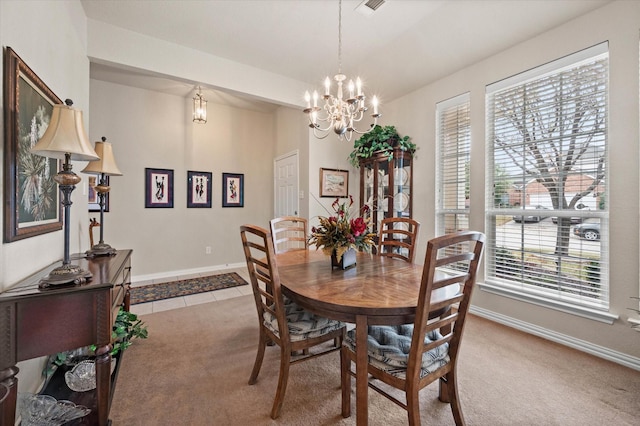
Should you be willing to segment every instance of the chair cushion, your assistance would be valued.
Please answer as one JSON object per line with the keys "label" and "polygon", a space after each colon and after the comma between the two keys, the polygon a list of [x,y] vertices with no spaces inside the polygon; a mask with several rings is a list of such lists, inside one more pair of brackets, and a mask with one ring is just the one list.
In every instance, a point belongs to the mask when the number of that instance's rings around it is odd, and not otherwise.
{"label": "chair cushion", "polygon": [[[285,299],[285,317],[287,321],[291,341],[298,341],[318,337],[329,333],[345,326],[343,322],[337,321],[310,313],[290,300]],[[277,318],[269,312],[267,310],[264,314],[264,325],[274,333],[279,336]]]}
{"label": "chair cushion", "polygon": [[[369,326],[367,344],[369,362],[377,368],[399,377],[405,378],[413,331],[413,323],[397,326]],[[420,378],[424,377],[442,366],[447,364],[450,360],[448,353],[449,343],[444,343],[423,354]],[[355,329],[349,331],[344,343],[353,351],[355,351]],[[442,337],[438,330],[434,330],[425,336],[425,343],[430,343]]]}

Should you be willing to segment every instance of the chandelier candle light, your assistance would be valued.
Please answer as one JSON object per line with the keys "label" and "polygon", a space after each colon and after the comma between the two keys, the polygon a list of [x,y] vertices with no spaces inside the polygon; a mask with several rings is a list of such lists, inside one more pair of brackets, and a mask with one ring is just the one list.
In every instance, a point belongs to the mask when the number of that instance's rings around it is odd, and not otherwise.
{"label": "chandelier candle light", "polygon": [[48,276],[40,280],[40,288],[46,288],[53,285],[72,283],[81,284],[92,278],[92,274],[78,266],[71,264],[69,254],[71,194],[75,187],[82,179],[72,171],[70,160],[90,161],[100,159],[91,145],[84,129],[82,111],[72,108],[73,102],[67,98],[65,105],[61,104],[54,105],[50,123],[41,139],[31,149],[31,153],[46,157],[64,159],[63,169],[52,178],[58,183],[62,197],[60,202],[64,208],[64,254],[62,266],[53,269]]}
{"label": "chandelier candle light", "polygon": [[[313,129],[314,135],[318,138],[322,139],[326,137],[331,129],[341,138],[345,138],[350,141],[353,133],[364,134],[371,130],[377,124],[377,120],[381,115],[378,111],[378,99],[374,95],[371,101],[373,122],[368,130],[362,131],[355,128],[356,123],[362,120],[368,108],[364,105],[366,97],[363,90],[361,78],[357,77],[355,83],[350,78],[345,89],[343,85],[347,78],[342,72],[341,68],[342,56],[342,12],[342,0],[339,1],[339,19],[338,58],[339,62],[338,73],[333,77],[337,84],[337,91],[335,96],[331,94],[331,79],[327,76],[324,83],[324,104],[322,108],[318,106],[319,94],[314,90],[312,95],[306,90],[305,95],[306,107],[303,111],[309,116],[309,127]],[[325,128],[318,122],[326,123]],[[346,89],[348,93],[343,90]]]}
{"label": "chandelier candle light", "polygon": [[110,190],[110,187],[107,183],[106,176],[121,176],[122,174],[115,162],[113,154],[112,145],[106,141],[106,137],[101,137],[102,141],[95,142],[95,151],[100,156],[99,160],[94,161],[90,161],[82,172],[86,173],[99,175],[99,181],[95,188],[98,195],[100,208],[100,238],[99,243],[93,246],[86,252],[87,256],[91,257],[109,255],[114,255],[117,251],[108,244],[104,243],[103,237],[104,223],[104,212],[106,197]]}

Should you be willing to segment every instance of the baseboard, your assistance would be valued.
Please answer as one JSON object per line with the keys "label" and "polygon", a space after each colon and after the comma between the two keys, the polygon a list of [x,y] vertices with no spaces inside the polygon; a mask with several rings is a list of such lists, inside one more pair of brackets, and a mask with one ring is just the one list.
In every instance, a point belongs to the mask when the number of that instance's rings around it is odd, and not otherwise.
{"label": "baseboard", "polygon": [[246,267],[246,262],[240,263],[208,266],[200,268],[187,269],[170,271],[152,274],[140,275],[132,275],[131,282],[131,286],[134,287],[149,284],[155,280],[175,279],[178,277],[201,274],[208,273],[213,273],[233,269]]}
{"label": "baseboard", "polygon": [[547,329],[510,317],[491,311],[473,306],[470,307],[470,313],[542,338],[564,345],[619,364],[640,371],[640,358],[635,357],[579,339]]}

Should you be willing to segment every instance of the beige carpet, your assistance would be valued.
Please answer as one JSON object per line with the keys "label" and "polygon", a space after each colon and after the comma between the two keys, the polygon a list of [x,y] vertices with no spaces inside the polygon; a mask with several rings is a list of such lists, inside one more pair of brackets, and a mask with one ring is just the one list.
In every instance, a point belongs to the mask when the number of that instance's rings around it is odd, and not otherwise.
{"label": "beige carpet", "polygon": [[[148,340],[138,340],[126,351],[118,380],[110,417],[114,426],[161,425],[355,425],[355,406],[350,419],[340,417],[339,357],[337,353],[292,366],[282,414],[276,422],[269,415],[276,387],[279,355],[276,347],[268,348],[257,385],[249,386],[247,382],[254,361],[257,339],[257,320],[252,296],[243,297],[142,316],[150,331]],[[471,315],[467,325],[459,366],[459,387],[466,420],[469,425],[563,425],[637,425],[640,418],[640,372],[519,332]],[[421,392],[423,425],[454,425],[449,406],[437,400],[437,384],[432,384]],[[369,397],[370,425],[402,425],[407,423],[405,411],[370,390]]]}

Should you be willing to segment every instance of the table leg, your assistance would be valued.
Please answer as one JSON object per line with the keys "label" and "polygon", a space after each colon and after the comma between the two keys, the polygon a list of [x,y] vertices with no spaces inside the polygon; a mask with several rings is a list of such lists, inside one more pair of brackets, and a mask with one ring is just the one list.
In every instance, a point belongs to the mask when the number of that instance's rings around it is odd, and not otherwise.
{"label": "table leg", "polygon": [[364,315],[358,315],[356,318],[356,421],[358,426],[366,426],[368,423],[368,371],[367,340],[368,332],[367,317]]}

